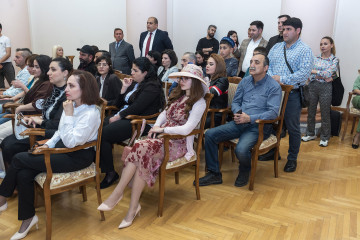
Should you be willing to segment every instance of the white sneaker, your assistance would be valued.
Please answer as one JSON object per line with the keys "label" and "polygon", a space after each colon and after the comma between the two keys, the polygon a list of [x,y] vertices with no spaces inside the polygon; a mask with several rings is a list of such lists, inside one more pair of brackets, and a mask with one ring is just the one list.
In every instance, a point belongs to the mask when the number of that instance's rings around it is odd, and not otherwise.
{"label": "white sneaker", "polygon": [[0,170],[0,178],[3,179],[4,179],[6,174],[5,175],[5,171]]}
{"label": "white sneaker", "polygon": [[310,140],[315,140],[316,138],[316,136],[310,136],[306,135],[302,137],[301,140],[305,142],[312,141]]}
{"label": "white sneaker", "polygon": [[322,139],[319,144],[319,146],[326,147],[328,146],[328,140],[323,141]]}

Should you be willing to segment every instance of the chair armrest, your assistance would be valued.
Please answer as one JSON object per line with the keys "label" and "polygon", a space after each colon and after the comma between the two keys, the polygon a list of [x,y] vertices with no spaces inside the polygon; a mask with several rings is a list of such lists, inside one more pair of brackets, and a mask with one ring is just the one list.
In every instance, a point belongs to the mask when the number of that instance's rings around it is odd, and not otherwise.
{"label": "chair armrest", "polygon": [[105,110],[107,111],[118,110],[120,110],[115,106],[106,106]]}
{"label": "chair armrest", "polygon": [[4,104],[3,103],[3,108],[15,108],[23,104],[15,102],[8,102]]}
{"label": "chair armrest", "polygon": [[139,115],[128,115],[124,118],[132,120],[133,119],[151,119],[156,117],[159,116],[160,112],[158,113],[157,113],[150,115],[143,116]]}
{"label": "chair armrest", "polygon": [[6,88],[0,88],[0,91],[6,91],[8,89]]}
{"label": "chair armrest", "polygon": [[45,136],[45,129],[39,128],[29,128],[27,129],[21,133],[19,134],[22,136]]}
{"label": "chair armrest", "polygon": [[281,118],[280,116],[275,119],[271,120],[267,120],[259,119],[255,120],[255,123],[262,124],[274,123],[280,120]]}
{"label": "chair armrest", "polygon": [[214,109],[210,108],[208,110],[209,113],[213,112],[216,113],[218,112],[221,113],[232,113],[231,108]]}
{"label": "chair armrest", "polygon": [[8,118],[15,119],[15,114],[7,114],[2,117],[4,118]]}
{"label": "chair armrest", "polygon": [[32,152],[32,154],[38,155],[43,154],[53,154],[68,153],[76,151],[90,147],[95,146],[96,146],[96,141],[92,141],[79,146],[77,146],[73,148],[43,148],[37,149]]}
{"label": "chair armrest", "polygon": [[200,129],[194,129],[192,132],[187,135],[170,134],[164,133],[161,134],[157,137],[160,138],[164,138],[165,140],[167,139],[171,140],[169,139],[179,139],[194,135],[200,134]]}

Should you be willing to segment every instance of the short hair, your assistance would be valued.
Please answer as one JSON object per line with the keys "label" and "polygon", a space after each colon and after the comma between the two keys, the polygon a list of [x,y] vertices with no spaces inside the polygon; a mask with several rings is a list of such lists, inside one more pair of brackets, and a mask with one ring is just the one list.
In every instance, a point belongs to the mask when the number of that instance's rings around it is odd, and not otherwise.
{"label": "short hair", "polygon": [[[256,47],[253,52],[258,51],[256,52],[260,52],[258,54],[260,54],[267,56],[267,51],[265,47],[263,47],[259,46],[261,47]],[[253,54],[253,55],[257,55],[257,54]]]}
{"label": "short hair", "polygon": [[211,25],[208,26],[208,30],[210,30],[210,28],[215,28],[216,31],[217,27],[216,26],[211,24]]}
{"label": "short hair", "polygon": [[[94,54],[100,49],[95,45],[92,45],[91,47],[93,50]],[[88,55],[92,55],[93,57],[95,56],[91,54]]]}
{"label": "short hair", "polygon": [[163,51],[161,55],[162,56],[163,54],[167,54],[169,57],[171,61],[170,67],[171,67],[175,66],[178,62],[178,59],[175,52],[174,51],[170,49],[167,49]]}
{"label": "short hair", "polygon": [[220,44],[225,44],[229,46],[230,48],[234,48],[233,47],[229,41],[227,40],[221,40],[219,44],[222,45]]}
{"label": "short hair", "polygon": [[120,28],[115,28],[114,31],[114,33],[119,30],[123,33],[123,30]]}
{"label": "short hair", "polygon": [[148,17],[153,19],[155,24],[158,24],[158,19],[155,17]]}
{"label": "short hair", "polygon": [[17,52],[21,51],[23,53],[21,54],[25,59],[31,55],[32,55],[32,53],[30,49],[28,48],[17,48],[16,51]]}
{"label": "short hair", "polygon": [[260,21],[257,20],[250,23],[250,27],[251,25],[255,25],[257,28],[258,29],[262,29],[263,31],[264,25],[262,21]]}
{"label": "short hair", "polygon": [[333,48],[331,48],[331,52],[335,57],[336,52],[334,40],[330,37],[328,36],[326,36],[321,39],[326,39],[330,41],[331,44],[333,44]]}
{"label": "short hair", "polygon": [[92,74],[86,71],[80,70],[74,70],[72,74],[70,75],[74,76],[79,84],[80,88],[82,92],[81,97],[81,102],[84,104],[90,105],[99,104],[100,102],[99,88],[95,78]]}
{"label": "short hair", "polygon": [[[227,35],[227,37],[229,37],[234,34],[238,35],[237,34],[237,32],[233,30],[230,30]],[[239,41],[237,36],[237,41],[234,43],[237,45],[239,45]]]}
{"label": "short hair", "polygon": [[255,55],[260,55],[264,56],[264,61],[263,65],[264,67],[269,65],[269,58],[265,55],[267,54],[259,53]]}
{"label": "short hair", "polygon": [[201,51],[196,51],[195,54],[195,56],[198,54],[202,56],[204,59],[205,61],[205,54]]}
{"label": "short hair", "polygon": [[286,17],[288,19],[292,18],[288,15],[285,14],[283,15],[278,16],[278,18],[281,18]]}
{"label": "short hair", "polygon": [[57,62],[62,72],[64,72],[66,69],[68,72],[68,77],[72,74],[73,68],[73,66],[69,60],[65,58],[57,57],[59,58],[55,58],[51,61],[53,62]]}
{"label": "short hair", "polygon": [[196,64],[196,57],[194,53],[192,52],[185,52],[184,55],[188,55],[188,57],[191,63],[192,62],[194,64]]}
{"label": "short hair", "polygon": [[108,51],[104,50],[98,50],[98,52],[97,50],[95,54],[99,52],[103,53],[102,54],[101,56],[103,56],[111,58],[111,55]]}
{"label": "short hair", "polygon": [[49,56],[45,55],[39,55],[33,60],[36,60],[40,68],[41,72],[40,76],[39,77],[39,81],[47,81],[49,80],[49,76],[47,74],[49,70],[50,62],[51,64],[52,60]]}
{"label": "short hair", "polygon": [[109,66],[109,72],[107,73],[112,74],[114,73],[114,71],[112,67],[112,63],[111,58],[110,58],[106,56],[102,55],[103,56],[98,57],[96,61],[96,64],[100,63],[102,60],[106,60],[105,61]]}
{"label": "short hair", "polygon": [[33,67],[33,65],[35,58],[39,55],[37,54],[33,54],[29,56],[25,59],[25,62],[29,67]]}
{"label": "short hair", "polygon": [[215,60],[216,64],[215,72],[211,78],[211,80],[216,79],[227,76],[226,68],[226,64],[223,58],[219,54],[213,53],[210,56],[210,58],[213,58]]}
{"label": "short hair", "polygon": [[161,60],[162,62],[161,58],[161,54],[157,51],[152,50],[148,52],[148,55],[156,60],[156,64],[154,64],[158,67],[161,66]]}
{"label": "short hair", "polygon": [[302,21],[298,18],[292,17],[294,18],[290,18],[286,20],[283,24],[283,26],[291,26],[295,28],[295,29],[300,28],[301,31],[303,24],[302,26]]}

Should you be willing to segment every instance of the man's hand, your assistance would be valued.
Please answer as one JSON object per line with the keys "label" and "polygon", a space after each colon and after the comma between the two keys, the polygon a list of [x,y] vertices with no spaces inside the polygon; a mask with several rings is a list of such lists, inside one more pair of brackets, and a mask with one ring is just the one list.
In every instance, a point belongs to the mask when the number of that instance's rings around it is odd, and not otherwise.
{"label": "man's hand", "polygon": [[279,75],[275,75],[271,77],[275,80],[280,84],[281,84],[280,80],[280,76]]}
{"label": "man's hand", "polygon": [[238,114],[239,113],[234,114],[234,122],[237,124],[247,123],[250,122],[250,116],[243,112],[244,113]]}

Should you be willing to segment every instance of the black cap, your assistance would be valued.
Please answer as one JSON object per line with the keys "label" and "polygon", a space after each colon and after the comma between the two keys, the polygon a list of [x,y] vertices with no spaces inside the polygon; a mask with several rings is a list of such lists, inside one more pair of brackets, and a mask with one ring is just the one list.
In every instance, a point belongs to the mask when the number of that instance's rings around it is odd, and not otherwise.
{"label": "black cap", "polygon": [[295,29],[299,28],[302,29],[302,21],[298,18],[292,17],[294,18],[290,18],[285,21],[284,20],[283,26],[291,26],[295,28]]}
{"label": "black cap", "polygon": [[79,48],[77,48],[77,51],[80,51],[84,53],[89,54],[93,56],[95,55],[95,53],[92,47],[88,45],[84,45],[81,49]]}

